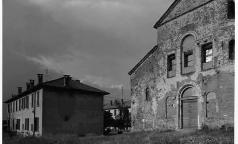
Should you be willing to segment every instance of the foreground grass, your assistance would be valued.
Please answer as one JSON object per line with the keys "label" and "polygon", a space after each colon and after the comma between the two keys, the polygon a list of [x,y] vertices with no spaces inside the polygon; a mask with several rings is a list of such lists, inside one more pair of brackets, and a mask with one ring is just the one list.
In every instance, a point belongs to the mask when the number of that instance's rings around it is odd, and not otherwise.
{"label": "foreground grass", "polygon": [[216,130],[204,130],[202,131],[187,132],[179,131],[169,131],[161,132],[157,131],[137,132],[118,135],[110,136],[99,136],[85,137],[69,136],[63,135],[65,136],[50,136],[38,138],[30,137],[12,137],[6,136],[8,135],[3,136],[3,144],[181,144],[179,143],[186,144],[191,144],[189,143],[196,144],[234,144],[234,131]]}

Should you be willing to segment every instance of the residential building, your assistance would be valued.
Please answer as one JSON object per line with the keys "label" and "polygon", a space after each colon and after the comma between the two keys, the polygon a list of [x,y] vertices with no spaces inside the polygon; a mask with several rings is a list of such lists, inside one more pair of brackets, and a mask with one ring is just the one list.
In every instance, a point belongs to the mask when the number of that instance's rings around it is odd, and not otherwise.
{"label": "residential building", "polygon": [[124,100],[122,98],[121,101],[117,100],[112,101],[111,99],[110,103],[105,104],[104,107],[104,111],[108,111],[112,114],[112,118],[115,119],[116,119],[116,115],[117,117],[120,113],[120,109],[123,108],[128,110],[129,114],[131,114],[131,102],[130,100],[126,101],[122,101]]}
{"label": "residential building", "polygon": [[234,23],[235,13],[235,5],[233,0],[175,0],[168,9],[156,23],[154,27],[157,31],[157,45],[147,53],[145,57],[129,72],[131,84],[132,129],[135,131],[139,130],[156,129],[181,129],[190,128],[199,129],[206,125],[210,127],[219,127],[225,124],[234,125],[234,73],[235,39],[235,27]]}
{"label": "residential building", "polygon": [[38,84],[34,85],[34,80],[30,80],[30,83],[27,83],[27,88],[24,92],[20,86],[18,89],[18,94],[4,102],[8,105],[8,118],[10,131],[15,131],[18,133],[25,135],[33,135],[40,136],[50,134],[74,134],[78,135],[95,134],[103,134],[103,96],[109,94],[109,93],[87,85],[82,83],[78,80],[74,80],[68,75],[51,81],[43,82],[43,75],[38,73]]}
{"label": "residential building", "polygon": [[121,101],[119,100],[110,101],[110,104],[108,104],[108,103],[104,105],[104,111],[110,112],[114,120],[113,124],[115,126],[110,128],[113,129],[117,131],[118,132],[120,130],[124,130],[129,131],[131,126],[131,104],[130,100],[124,101],[122,98]]}

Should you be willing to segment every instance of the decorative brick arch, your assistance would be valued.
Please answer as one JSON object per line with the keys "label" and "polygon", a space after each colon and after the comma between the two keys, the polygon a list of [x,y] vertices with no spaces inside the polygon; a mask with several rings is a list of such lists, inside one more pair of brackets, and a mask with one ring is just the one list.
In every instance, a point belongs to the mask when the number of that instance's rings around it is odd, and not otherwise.
{"label": "decorative brick arch", "polygon": [[200,84],[198,84],[194,81],[188,81],[190,82],[186,82],[180,86],[177,94],[178,98],[180,98],[182,93],[187,89],[193,87],[195,87],[198,91],[200,96],[202,96],[202,94],[201,87],[198,85]]}
{"label": "decorative brick arch", "polygon": [[186,37],[190,35],[194,37],[195,43],[198,39],[198,34],[194,31],[190,31],[186,32],[186,33],[179,36],[178,35],[177,41],[177,45],[176,43],[177,47],[181,48],[181,45],[183,41]]}

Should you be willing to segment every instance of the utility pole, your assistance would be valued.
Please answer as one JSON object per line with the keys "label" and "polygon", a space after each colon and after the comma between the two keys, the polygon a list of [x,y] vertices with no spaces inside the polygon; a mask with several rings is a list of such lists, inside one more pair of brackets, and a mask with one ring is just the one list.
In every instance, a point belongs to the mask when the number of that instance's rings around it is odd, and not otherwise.
{"label": "utility pole", "polygon": [[122,94],[122,101],[123,99],[123,86],[121,86]]}
{"label": "utility pole", "polygon": [[11,116],[10,111],[11,113],[10,109],[10,105],[11,106],[9,102],[8,105],[8,112],[9,116],[8,127],[9,132],[10,130],[10,126],[11,120]]}

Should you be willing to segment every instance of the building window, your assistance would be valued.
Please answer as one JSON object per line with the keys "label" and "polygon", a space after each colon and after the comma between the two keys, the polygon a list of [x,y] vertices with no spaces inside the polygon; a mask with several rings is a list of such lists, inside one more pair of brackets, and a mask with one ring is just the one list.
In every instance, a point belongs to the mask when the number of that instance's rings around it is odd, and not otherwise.
{"label": "building window", "polygon": [[31,124],[31,131],[33,131],[33,124]]}
{"label": "building window", "polygon": [[36,104],[37,102],[37,107],[39,107],[39,90],[37,93]]}
{"label": "building window", "polygon": [[14,111],[14,104],[13,106],[14,102],[11,103],[11,109],[13,113]]}
{"label": "building window", "polygon": [[213,48],[212,43],[208,43],[203,45],[202,46],[201,54],[202,62],[202,70],[206,70],[212,68],[213,68],[213,61],[212,63],[213,57]]}
{"label": "building window", "polygon": [[16,100],[16,111],[18,111],[18,100]]}
{"label": "building window", "polygon": [[29,108],[29,96],[26,96],[26,108]]}
{"label": "building window", "polygon": [[23,103],[22,106],[23,104],[23,109],[25,109],[25,97],[22,98]]}
{"label": "building window", "polygon": [[12,102],[12,112],[14,112],[14,102]]}
{"label": "building window", "polygon": [[167,61],[167,77],[171,77],[175,76],[176,72],[176,59],[175,54],[170,54],[169,56],[168,54]]}
{"label": "building window", "polygon": [[193,50],[189,50],[189,51],[184,52],[184,66],[185,68],[190,67],[194,66],[193,65]]}
{"label": "building window", "polygon": [[32,107],[33,109],[34,105],[34,94],[32,94],[31,98],[32,102],[31,100]]}
{"label": "building window", "polygon": [[25,100],[23,96],[22,101],[22,109],[26,108],[25,107]]}
{"label": "building window", "polygon": [[148,101],[150,100],[150,92],[148,86],[145,91],[145,97],[146,95],[145,100]]}
{"label": "building window", "polygon": [[22,97],[21,102],[21,108],[23,111],[24,104],[24,100],[23,102],[24,99]]}
{"label": "building window", "polygon": [[29,130],[29,118],[25,118],[25,130]]}
{"label": "building window", "polygon": [[14,120],[13,118],[12,123],[12,129],[14,130],[15,125]]}
{"label": "building window", "polygon": [[19,110],[21,110],[21,106],[22,102],[21,104],[21,99],[19,99]]}
{"label": "building window", "polygon": [[19,130],[20,130],[20,119],[17,119],[16,129]]}
{"label": "building window", "polygon": [[229,60],[234,60],[235,56],[235,40],[231,40],[229,43]]}
{"label": "building window", "polygon": [[195,57],[194,50],[196,46],[195,40],[193,36],[191,35],[189,35],[184,38],[181,46],[182,46],[181,54],[181,58],[182,74],[187,74],[195,71],[195,66],[194,68],[195,62]]}
{"label": "building window", "polygon": [[228,0],[227,7],[227,15],[228,19],[234,19],[235,17],[235,4],[234,0]]}
{"label": "building window", "polygon": [[23,109],[24,105],[24,99],[23,98],[21,99],[22,103],[22,108],[20,109]]}
{"label": "building window", "polygon": [[37,116],[34,120],[34,129],[35,131],[39,131],[39,118]]}
{"label": "building window", "polygon": [[27,108],[27,97],[24,97],[24,108]]}

